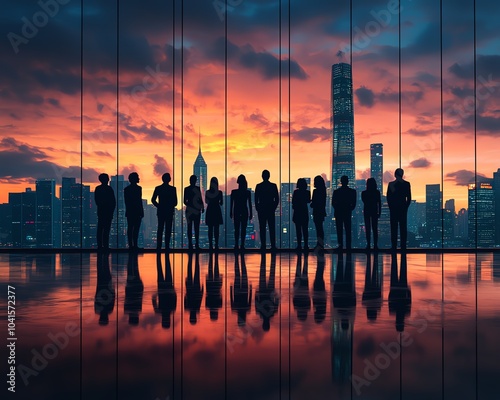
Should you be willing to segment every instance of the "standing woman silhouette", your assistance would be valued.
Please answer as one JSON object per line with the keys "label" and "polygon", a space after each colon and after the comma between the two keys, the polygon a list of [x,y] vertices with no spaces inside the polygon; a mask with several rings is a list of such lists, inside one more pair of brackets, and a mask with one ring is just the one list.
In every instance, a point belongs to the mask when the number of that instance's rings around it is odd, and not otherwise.
{"label": "standing woman silhouette", "polygon": [[[242,173],[237,179],[238,189],[234,189],[231,193],[230,216],[234,222],[234,226],[235,244],[234,249],[237,251],[240,247],[243,251],[245,248],[245,240],[247,224],[253,218],[252,213],[251,195],[249,190],[246,178]],[[241,247],[237,246],[240,234],[240,228],[241,230]]]}
{"label": "standing woman silhouette", "polygon": [[213,237],[215,240],[215,249],[219,250],[219,227],[223,222],[221,207],[223,203],[222,191],[219,190],[219,185],[217,177],[212,177],[210,181],[210,186],[205,195],[205,202],[207,206],[206,210],[205,221],[208,226],[209,249],[213,250]]}
{"label": "standing woman silhouette", "polygon": [[366,248],[370,250],[371,238],[371,231],[373,231],[374,250],[378,250],[378,220],[381,214],[381,196],[380,192],[377,188],[377,184],[375,178],[369,178],[366,182],[366,190],[362,191],[361,197],[364,204],[364,210],[363,208],[364,215],[365,229],[367,245]]}
{"label": "standing woman silhouette", "polygon": [[315,225],[317,237],[317,241],[316,248],[320,249],[324,249],[324,234],[323,223],[326,216],[326,187],[325,182],[322,176],[319,175],[314,178],[314,186],[315,190],[313,192],[311,204],[310,206],[313,210],[313,220]]}
{"label": "standing woman silhouette", "polygon": [[304,239],[304,250],[308,251],[308,230],[309,214],[307,206],[311,201],[311,197],[310,192],[307,188],[307,181],[303,178],[299,178],[297,182],[296,188],[293,193],[292,199],[293,217],[293,221],[296,227],[297,243],[296,250],[302,250],[302,236]]}

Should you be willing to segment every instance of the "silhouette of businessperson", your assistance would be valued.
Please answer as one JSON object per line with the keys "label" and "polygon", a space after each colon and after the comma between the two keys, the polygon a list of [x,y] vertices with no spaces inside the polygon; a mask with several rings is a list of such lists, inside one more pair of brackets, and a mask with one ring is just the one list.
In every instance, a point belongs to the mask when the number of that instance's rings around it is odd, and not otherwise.
{"label": "silhouette of businessperson", "polygon": [[390,290],[388,298],[390,315],[395,315],[396,319],[395,323],[397,332],[403,332],[405,325],[405,318],[411,314],[411,289],[408,284],[407,271],[407,255],[404,251],[401,255],[401,260],[399,274],[398,273],[397,256],[396,252],[391,254],[391,271]]}
{"label": "silhouette of businessperson", "polygon": [[201,215],[204,211],[204,205],[201,192],[200,187],[196,185],[197,179],[196,175],[190,175],[190,185],[184,189],[184,204],[186,208],[187,233],[188,237],[188,247],[191,251],[193,248],[192,240],[193,228],[194,225],[195,242],[195,246],[198,251],[200,249],[199,242],[199,231]]}
{"label": "silhouette of businessperson", "polygon": [[[252,288],[252,284],[249,285],[248,276],[243,252],[240,254],[234,254],[234,263],[235,279],[233,284],[230,288],[230,296],[231,310],[237,313],[237,325],[241,327],[246,325],[246,315],[251,311]],[[240,267],[240,258],[241,256],[241,270]]]}
{"label": "silhouette of businessperson", "polygon": [[172,227],[175,209],[178,203],[176,188],[170,185],[171,177],[169,173],[163,173],[162,178],[163,184],[155,187],[151,201],[153,205],[157,208],[157,217],[158,221],[157,232],[157,248],[159,251],[162,247],[163,237],[163,233],[165,229],[165,246],[166,250],[170,250],[170,240],[172,231]]}
{"label": "silhouette of businessperson", "polygon": [[308,265],[308,253],[306,253],[302,259],[302,254],[297,254],[297,260],[294,283],[293,286],[293,305],[297,313],[297,317],[299,321],[306,321],[308,313],[311,308],[311,299],[309,294]]}
{"label": "silhouette of businessperson", "polygon": [[314,178],[314,190],[312,196],[312,200],[310,206],[312,208],[313,220],[316,230],[317,237],[317,241],[316,248],[320,249],[324,249],[324,230],[323,226],[324,220],[326,216],[326,187],[325,182],[322,176],[319,175]]}
{"label": "silhouette of businessperson", "polygon": [[356,190],[348,187],[348,177],[344,175],[340,178],[341,183],[341,187],[335,190],[334,191],[332,197],[332,205],[334,209],[334,215],[335,219],[339,250],[343,248],[343,230],[345,227],[346,245],[347,250],[351,250],[351,220],[352,212],[356,205]]}
{"label": "silhouette of businessperson", "polygon": [[162,258],[162,254],[157,253],[157,292],[152,295],[152,303],[155,314],[161,314],[161,322],[162,328],[169,329],[173,321],[174,314],[177,306],[177,294],[174,287],[173,280],[173,276],[169,254],[165,252],[165,273],[163,273]]}
{"label": "silhouette of businessperson", "polygon": [[96,186],[94,194],[95,203],[97,207],[97,216],[98,220],[97,225],[97,244],[98,250],[109,250],[109,237],[113,216],[116,206],[116,200],[113,188],[108,185],[109,181],[109,177],[108,174],[103,173],[99,175],[100,185]]}
{"label": "silhouette of businessperson", "polygon": [[232,190],[230,198],[230,218],[232,218],[234,223],[234,236],[235,244],[234,249],[238,251],[238,241],[241,233],[241,249],[245,250],[245,242],[247,223],[253,218],[251,196],[245,175],[239,175],[237,179],[238,189]]}
{"label": "silhouette of businessperson", "polygon": [[97,281],[94,305],[95,313],[99,315],[99,325],[108,325],[109,321],[109,316],[113,311],[115,303],[115,289],[112,281],[112,277],[109,264],[109,256],[105,253],[97,255]]}
{"label": "silhouette of businessperson", "polygon": [[217,252],[209,254],[208,274],[206,276],[206,288],[205,307],[210,311],[210,320],[214,321],[218,320],[219,311],[222,307],[223,303],[222,295],[223,277],[219,269],[219,254]]}
{"label": "silhouette of businessperson", "polygon": [[276,253],[271,253],[271,259],[269,275],[269,279],[266,281],[266,255],[264,252],[261,256],[261,261],[259,275],[259,285],[256,291],[255,298],[255,308],[262,320],[262,327],[263,331],[269,331],[271,318],[275,315],[279,307],[279,295],[276,290],[275,285],[276,263]]}
{"label": "silhouette of businessperson", "polygon": [[142,279],[141,279],[138,267],[138,254],[134,252],[129,254],[128,258],[124,305],[124,313],[129,315],[128,323],[131,325],[139,325],[139,316],[142,311],[142,306],[144,287]]}
{"label": "silhouette of businessperson", "polygon": [[261,250],[266,250],[266,224],[268,225],[270,238],[271,250],[276,250],[275,223],[275,211],[279,203],[279,192],[276,184],[270,182],[270,172],[267,170],[263,170],[262,176],[263,181],[256,186],[255,193],[255,205],[258,215],[260,234],[261,246]]}
{"label": "silhouette of businessperson", "polygon": [[192,325],[197,324],[197,316],[200,311],[204,291],[204,287],[201,284],[199,254],[196,252],[195,259],[195,263],[194,274],[193,271],[193,255],[191,252],[188,256],[187,276],[185,281],[186,289],[184,300],[184,309],[189,312],[189,320]]}
{"label": "silhouette of businessperson", "polygon": [[304,239],[304,250],[308,251],[308,230],[309,216],[308,205],[311,201],[311,197],[310,192],[307,188],[307,181],[303,178],[299,178],[295,189],[292,196],[293,220],[296,226],[297,244],[296,250],[302,250],[302,236]]}
{"label": "silhouette of businessperson", "polygon": [[387,189],[387,201],[390,212],[391,242],[392,248],[394,251],[397,247],[398,225],[400,232],[400,239],[401,249],[406,249],[407,237],[407,212],[408,208],[411,203],[411,184],[403,179],[404,174],[404,170],[398,167],[395,171],[395,180],[390,182]]}
{"label": "silhouette of businessperson", "polygon": [[378,190],[376,181],[373,177],[366,180],[366,190],[362,191],[361,198],[364,206],[363,208],[365,227],[366,240],[367,244],[366,248],[370,250],[371,238],[371,232],[373,231],[374,250],[378,250],[378,220],[381,214],[381,195],[379,190]]}
{"label": "silhouette of businessperson", "polygon": [[135,171],[129,174],[128,179],[130,183],[124,190],[124,198],[126,210],[127,225],[128,225],[127,229],[128,245],[130,250],[138,250],[138,241],[141,221],[144,216],[144,212],[142,200],[142,187],[137,184],[140,182],[139,176]]}
{"label": "silhouette of businessperson", "polygon": [[221,206],[223,205],[223,198],[222,191],[219,190],[219,185],[217,177],[212,177],[210,181],[210,186],[205,195],[206,210],[205,221],[208,227],[209,250],[213,250],[213,239],[215,242],[215,249],[219,250],[219,228],[223,223]]}
{"label": "silhouette of businessperson", "polygon": [[371,255],[367,253],[365,276],[365,284],[362,296],[362,303],[365,308],[368,321],[375,321],[382,307],[382,280],[383,276],[382,271],[379,271],[378,253],[375,253],[373,260],[373,268],[372,269]]}

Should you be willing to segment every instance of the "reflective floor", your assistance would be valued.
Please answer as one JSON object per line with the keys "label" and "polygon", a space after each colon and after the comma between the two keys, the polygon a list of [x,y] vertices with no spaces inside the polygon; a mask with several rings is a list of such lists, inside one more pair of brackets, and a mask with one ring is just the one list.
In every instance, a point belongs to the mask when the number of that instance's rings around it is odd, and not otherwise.
{"label": "reflective floor", "polygon": [[[498,399],[500,391],[500,253],[469,254],[308,254],[282,253],[278,254],[218,255],[113,254],[105,256],[93,254],[0,254],[1,303],[7,304],[7,284],[15,288],[16,377],[16,391],[10,398],[37,399],[281,399]],[[2,336],[7,334],[6,307],[1,306]],[[5,341],[2,345],[2,371],[8,371]]]}

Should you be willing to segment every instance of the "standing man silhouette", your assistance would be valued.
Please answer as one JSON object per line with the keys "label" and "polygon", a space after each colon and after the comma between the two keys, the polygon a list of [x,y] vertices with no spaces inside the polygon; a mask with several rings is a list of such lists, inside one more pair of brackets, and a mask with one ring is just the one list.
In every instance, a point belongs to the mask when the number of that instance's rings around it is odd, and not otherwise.
{"label": "standing man silhouette", "polygon": [[276,250],[275,225],[275,211],[279,203],[279,195],[277,185],[269,181],[270,173],[268,170],[263,170],[262,175],[263,182],[257,184],[255,191],[255,205],[258,215],[259,224],[260,230],[261,250],[266,250],[266,224],[268,224],[271,247],[272,252]]}
{"label": "standing man silhouette", "polygon": [[164,228],[165,230],[165,246],[166,250],[170,250],[170,241],[175,208],[178,204],[176,188],[170,185],[171,177],[169,173],[164,173],[162,176],[163,185],[156,186],[151,200],[153,205],[157,208],[158,227],[157,228],[157,250],[161,250],[162,246]]}
{"label": "standing man silhouette", "polygon": [[396,250],[397,246],[398,226],[399,224],[401,249],[406,250],[407,234],[407,212],[408,208],[411,203],[411,187],[409,182],[403,179],[404,170],[398,167],[395,171],[394,175],[396,179],[388,184],[387,193],[387,201],[390,212],[391,242],[392,246],[392,250]]}
{"label": "standing man silhouette", "polygon": [[195,245],[197,250],[200,250],[199,241],[199,231],[201,215],[204,211],[204,205],[200,188],[195,185],[197,180],[196,175],[190,175],[190,185],[184,189],[184,203],[186,207],[187,232],[188,238],[188,247],[191,251],[193,249],[192,240],[192,230],[194,224],[195,238]]}
{"label": "standing man silhouette", "polygon": [[138,240],[141,221],[144,216],[144,211],[142,201],[142,187],[138,185],[140,180],[139,175],[135,172],[130,173],[128,178],[130,183],[130,185],[124,188],[124,198],[126,209],[126,214],[128,227],[127,231],[129,250],[138,250]]}
{"label": "standing man silhouette", "polygon": [[102,183],[96,187],[94,193],[95,203],[97,207],[97,215],[98,219],[97,228],[97,241],[98,251],[109,249],[109,238],[113,215],[116,205],[116,200],[113,188],[108,185],[109,181],[109,176],[105,173],[99,174],[99,181]]}
{"label": "standing man silhouette", "polygon": [[336,229],[337,233],[339,250],[343,250],[343,228],[345,228],[346,236],[346,249],[351,250],[351,216],[356,204],[356,190],[352,189],[348,187],[348,177],[345,175],[340,178],[341,183],[341,187],[335,190],[334,191],[332,197],[332,205],[334,209],[334,215],[336,223]]}

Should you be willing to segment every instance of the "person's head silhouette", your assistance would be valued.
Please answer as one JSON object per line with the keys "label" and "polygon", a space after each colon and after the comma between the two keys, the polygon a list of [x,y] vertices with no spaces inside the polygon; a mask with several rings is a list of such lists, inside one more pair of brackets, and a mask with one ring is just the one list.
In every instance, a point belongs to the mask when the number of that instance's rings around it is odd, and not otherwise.
{"label": "person's head silhouette", "polygon": [[197,176],[195,175],[191,175],[190,178],[190,183],[193,187],[196,184],[197,180]]}
{"label": "person's head silhouette", "polygon": [[270,177],[270,172],[267,170],[263,170],[262,173],[262,179],[265,181],[269,181]]}
{"label": "person's head silhouette", "polygon": [[344,175],[340,178],[341,185],[343,186],[347,186],[349,181],[348,176]]}
{"label": "person's head silhouette", "polygon": [[237,184],[238,184],[240,189],[244,189],[246,190],[248,185],[247,182],[246,177],[242,174],[240,174],[237,179]]}
{"label": "person's head silhouette", "polygon": [[403,178],[404,172],[405,171],[401,168],[397,168],[395,171],[394,176],[397,178]]}
{"label": "person's head silhouette", "polygon": [[325,182],[322,176],[321,175],[317,175],[314,179],[314,187],[317,188],[325,188]]}
{"label": "person's head silhouette", "polygon": [[219,187],[218,180],[216,177],[212,177],[210,181],[210,186],[209,190],[213,191],[217,191]]}
{"label": "person's head silhouette", "polygon": [[130,183],[135,184],[139,183],[140,179],[138,174],[135,172],[133,172],[129,174],[128,179]]}
{"label": "person's head silhouette", "polygon": [[307,181],[303,178],[299,178],[296,185],[297,189],[306,190],[307,188]]}
{"label": "person's head silhouette", "polygon": [[105,173],[101,173],[98,178],[99,180],[103,185],[107,185],[109,181],[109,175]]}
{"label": "person's head silhouette", "polygon": [[167,184],[171,181],[171,177],[169,173],[164,173],[162,176],[162,181]]}
{"label": "person's head silhouette", "polygon": [[366,189],[369,190],[377,190],[377,184],[375,179],[373,178],[368,178],[366,182]]}

